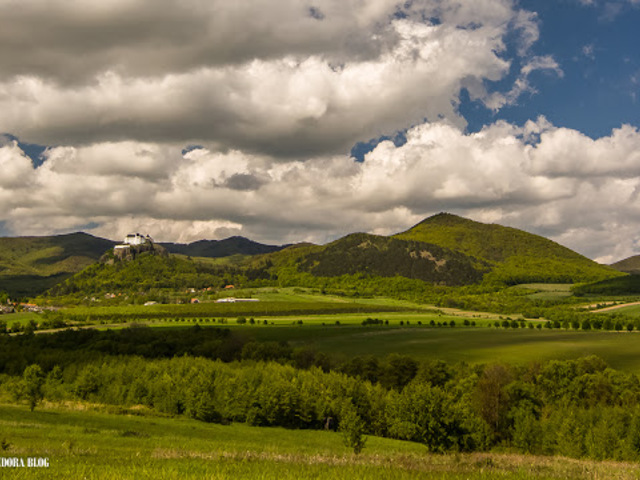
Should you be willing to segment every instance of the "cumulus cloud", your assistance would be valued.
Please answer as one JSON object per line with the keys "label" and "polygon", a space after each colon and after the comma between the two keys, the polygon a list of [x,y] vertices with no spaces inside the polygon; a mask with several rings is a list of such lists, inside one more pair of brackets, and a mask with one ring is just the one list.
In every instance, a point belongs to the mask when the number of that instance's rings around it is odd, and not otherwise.
{"label": "cumulus cloud", "polygon": [[74,83],[88,79],[107,70],[114,71],[124,76],[154,76],[211,66],[241,63],[255,59],[271,59],[289,55],[327,54],[332,60],[375,57],[395,39],[382,27],[397,8],[395,0],[366,0],[359,2],[344,2],[337,0],[319,0],[315,2],[292,0],[269,1],[262,0],[231,2],[224,0],[157,0],[152,4],[139,0],[109,0],[102,2],[84,2],[81,9],[76,4],[61,0],[34,0],[27,2],[4,0],[0,4],[0,62],[3,66],[0,76],[33,75],[54,79],[58,82]]}
{"label": "cumulus cloud", "polygon": [[[451,211],[480,220],[499,222],[550,236],[593,257],[611,259],[638,251],[640,239],[628,225],[638,225],[640,132],[625,125],[605,137],[593,140],[574,130],[555,127],[542,118],[518,126],[500,121],[473,134],[464,133],[466,122],[458,110],[462,88],[493,111],[518,102],[522,95],[535,93],[534,71],[563,76],[561,66],[550,56],[531,54],[539,35],[538,18],[511,0],[357,0],[208,1],[182,0],[84,2],[82,10],[63,0],[0,1],[0,130],[27,142],[49,145],[36,169],[12,136],[0,140],[0,225],[16,234],[48,234],[88,228],[97,235],[118,239],[130,231],[145,231],[160,240],[184,242],[239,234],[268,243],[324,242],[357,230],[389,235],[440,211]],[[406,130],[405,145],[382,142],[359,163],[345,155],[355,143]],[[516,58],[509,58],[505,38],[515,41]],[[492,90],[499,80],[515,78],[502,91]],[[604,232],[620,232],[615,239]],[[183,152],[185,145],[199,146]]]}
{"label": "cumulus cloud", "polygon": [[10,141],[1,136],[0,137],[0,188],[7,188],[20,187],[29,185],[31,177],[32,169],[31,160],[19,149],[16,141]]}
{"label": "cumulus cloud", "polygon": [[[361,231],[388,234],[400,231],[439,211],[450,211],[483,221],[506,224],[548,236],[591,257],[609,262],[637,252],[640,238],[633,226],[640,222],[639,131],[626,125],[595,141],[574,130],[555,127],[542,117],[521,126],[499,121],[472,135],[447,122],[425,123],[408,130],[406,144],[399,146],[383,141],[359,163],[339,155],[289,160],[237,150],[224,151],[201,148],[186,152],[154,145],[130,143],[116,146],[125,155],[157,156],[161,171],[151,175],[134,175],[116,168],[111,173],[103,170],[104,155],[113,145],[94,145],[89,148],[59,147],[40,168],[35,169],[13,142],[0,147],[0,163],[18,173],[0,185],[0,205],[6,227],[22,233],[55,233],[95,222],[93,233],[116,239],[131,230],[148,232],[158,239],[184,242],[238,234],[271,244],[303,241],[326,242],[346,233]],[[81,158],[86,169],[82,174],[67,167],[69,160]],[[17,180],[29,179],[29,186]]]}
{"label": "cumulus cloud", "polygon": [[[354,3],[325,0],[312,4],[289,0],[265,8],[266,2],[192,2],[193,9],[173,0],[164,0],[149,13],[143,1],[111,1],[78,14],[67,2],[36,1],[24,5],[0,1],[0,110],[0,129],[31,143],[76,145],[133,140],[145,142],[195,143],[267,154],[286,158],[348,152],[355,143],[410,127],[423,121],[445,118],[462,127],[466,121],[456,112],[460,88],[500,79],[509,71],[509,61],[502,57],[504,35],[519,31],[526,46],[538,38],[534,16],[515,8],[510,0],[486,0],[475,2],[423,0],[409,2],[370,0]],[[76,29],[91,31],[91,41],[83,42]]]}

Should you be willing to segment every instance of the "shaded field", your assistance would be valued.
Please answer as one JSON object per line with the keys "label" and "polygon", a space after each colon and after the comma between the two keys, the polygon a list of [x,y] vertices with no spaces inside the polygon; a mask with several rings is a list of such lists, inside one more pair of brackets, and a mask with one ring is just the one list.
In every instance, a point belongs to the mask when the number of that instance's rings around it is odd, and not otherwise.
{"label": "shaded field", "polygon": [[2,478],[21,479],[43,478],[50,479],[83,478],[89,479],[216,479],[239,478],[282,479],[406,479],[479,480],[580,479],[611,478],[630,480],[639,477],[640,469],[637,465],[625,463],[582,461],[560,458],[481,453],[476,454],[434,455],[427,452],[424,446],[413,443],[369,437],[363,454],[355,456],[342,445],[340,434],[334,432],[289,430],[278,428],[251,427],[239,424],[227,426],[208,424],[182,418],[146,417],[52,408],[30,412],[24,407],[0,405],[0,430],[6,447],[1,456],[21,458],[32,457],[48,458],[49,468],[23,468],[3,469]]}
{"label": "shaded field", "polygon": [[19,313],[14,313],[10,314],[0,315],[0,319],[6,322],[8,327],[12,325],[12,324],[17,323],[21,325],[27,324],[29,321],[33,320],[37,322],[41,321],[41,317],[39,314],[30,312],[21,312]]}
{"label": "shaded field", "polygon": [[[235,318],[225,319],[223,324],[218,323],[222,319],[176,319],[172,321],[156,320],[145,324],[152,328],[190,328],[197,324],[204,328],[228,328],[249,341],[285,341],[294,347],[302,347],[344,358],[367,355],[382,357],[395,353],[409,355],[420,360],[443,360],[449,362],[526,364],[531,362],[555,359],[573,359],[594,354],[602,358],[611,366],[619,370],[640,374],[639,332],[591,331],[537,328],[493,328],[494,319],[466,317],[422,312],[380,312],[370,314],[345,314],[251,317],[246,324],[238,324]],[[116,324],[93,325],[86,328],[109,329],[121,329],[131,324]],[[363,326],[361,322],[371,317],[388,324]],[[464,320],[476,322],[476,326],[464,326]],[[430,326],[432,321],[442,326]],[[455,327],[448,326],[453,320]]]}
{"label": "shaded field", "polygon": [[640,336],[633,332],[594,332],[536,329],[503,329],[474,327],[437,328],[412,326],[406,327],[346,326],[312,326],[306,327],[284,326],[276,328],[247,327],[246,331],[259,340],[288,340],[292,345],[309,347],[319,351],[348,357],[362,355],[386,356],[391,353],[400,353],[424,360],[438,359],[453,363],[462,361],[472,363],[503,362],[513,364],[522,364],[553,359],[573,359],[589,355],[596,355],[602,358],[611,366],[620,370],[640,374]]}

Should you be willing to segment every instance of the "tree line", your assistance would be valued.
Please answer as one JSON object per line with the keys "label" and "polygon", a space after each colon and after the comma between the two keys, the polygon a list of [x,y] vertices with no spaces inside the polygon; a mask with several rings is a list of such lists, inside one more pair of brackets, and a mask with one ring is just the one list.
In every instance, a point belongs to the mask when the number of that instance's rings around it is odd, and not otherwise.
{"label": "tree line", "polygon": [[[67,358],[33,339],[38,350],[22,342],[21,347],[30,354],[16,363],[4,356],[0,362],[0,395],[35,406],[42,397],[55,403],[71,400],[118,406],[124,409],[141,405],[161,414],[184,415],[208,422],[245,422],[251,425],[312,429],[326,428],[329,418],[336,428],[346,428],[353,444],[363,446],[359,433],[420,442],[434,452],[488,450],[492,448],[539,454],[554,454],[599,459],[640,460],[640,382],[635,375],[613,370],[597,357],[514,366],[499,364],[480,365],[450,364],[439,361],[420,362],[406,356],[393,354],[385,358],[358,357],[340,361],[315,352],[293,349],[285,343],[240,341],[226,362],[202,355],[238,340],[223,329],[211,335],[193,328],[187,337],[175,341],[170,351],[158,344],[144,345],[143,340],[154,340],[137,332],[125,332],[137,339],[118,346],[120,339],[112,333],[102,337],[92,332],[70,332],[55,341],[70,352]],[[202,335],[203,342],[192,341]]]}

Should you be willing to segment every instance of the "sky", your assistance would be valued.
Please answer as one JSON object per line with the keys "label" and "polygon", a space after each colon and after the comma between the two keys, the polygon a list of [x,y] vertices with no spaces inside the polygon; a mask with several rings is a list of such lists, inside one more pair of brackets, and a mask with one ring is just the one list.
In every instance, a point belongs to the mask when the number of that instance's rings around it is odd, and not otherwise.
{"label": "sky", "polygon": [[46,235],[80,231],[115,240],[135,231],[162,241],[187,242],[240,235],[265,243],[326,242],[356,231],[387,235],[402,231],[438,212],[450,212],[479,221],[511,226],[545,236],[598,261],[609,263],[640,252],[640,0],[277,0],[111,0],[70,2],[65,0],[0,0],[0,235]]}

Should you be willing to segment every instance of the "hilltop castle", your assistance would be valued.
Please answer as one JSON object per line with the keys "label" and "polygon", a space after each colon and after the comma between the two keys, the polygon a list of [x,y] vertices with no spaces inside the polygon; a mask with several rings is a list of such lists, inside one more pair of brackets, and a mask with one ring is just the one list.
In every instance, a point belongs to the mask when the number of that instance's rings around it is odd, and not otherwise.
{"label": "hilltop castle", "polygon": [[154,243],[152,238],[148,235],[144,236],[139,233],[126,235],[122,244],[116,245],[113,250],[114,258],[122,260],[132,260],[138,255],[144,252],[150,252],[153,254],[166,255],[166,250]]}

